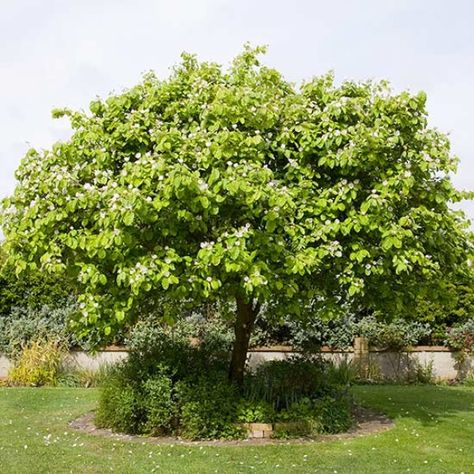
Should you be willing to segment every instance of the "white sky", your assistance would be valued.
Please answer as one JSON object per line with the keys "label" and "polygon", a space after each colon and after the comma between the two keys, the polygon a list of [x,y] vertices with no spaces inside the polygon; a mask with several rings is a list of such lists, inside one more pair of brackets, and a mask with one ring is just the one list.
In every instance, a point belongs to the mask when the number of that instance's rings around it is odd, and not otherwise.
{"label": "white sky", "polygon": [[[325,0],[0,0],[0,198],[10,194],[15,186],[14,171],[29,146],[46,147],[69,134],[67,121],[51,120],[50,110],[56,107],[86,108],[92,98],[135,85],[145,71],[152,69],[164,77],[183,51],[197,53],[201,59],[214,60],[227,64],[240,50],[244,42],[270,45],[266,63],[281,70],[289,80],[297,81],[335,69],[337,80],[350,79],[385,78],[391,81],[395,89],[426,90],[432,124],[450,134],[453,152],[461,159],[458,173],[454,180],[458,188],[474,190],[474,0]],[[474,201],[461,205],[474,221]]]}

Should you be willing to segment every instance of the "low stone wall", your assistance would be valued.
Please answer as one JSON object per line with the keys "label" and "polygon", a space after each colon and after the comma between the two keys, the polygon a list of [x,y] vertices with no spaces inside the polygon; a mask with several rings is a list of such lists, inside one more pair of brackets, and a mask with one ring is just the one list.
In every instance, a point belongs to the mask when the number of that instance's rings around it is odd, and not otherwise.
{"label": "low stone wall", "polygon": [[[369,350],[364,361],[367,377],[374,379],[405,379],[418,370],[429,372],[437,379],[448,380],[464,376],[468,373],[474,373],[474,356],[469,357],[460,364],[458,354],[442,346],[419,346],[404,352],[393,352],[375,349]],[[290,348],[278,347],[273,347],[255,349],[249,353],[249,366],[254,367],[263,362],[270,360],[284,360],[297,353]],[[336,363],[343,361],[358,361],[359,355],[352,350],[346,351],[332,351],[324,347],[320,354],[323,358],[328,359]]]}
{"label": "low stone wall", "polygon": [[105,365],[112,365],[125,359],[128,357],[128,352],[121,348],[119,349],[114,349],[101,351],[94,355],[88,353],[83,351],[71,351],[69,355],[67,363],[71,366],[91,370],[96,370]]}
{"label": "low stone wall", "polygon": [[11,366],[11,363],[8,358],[0,354],[0,378],[2,378],[6,377]]}
{"label": "low stone wall", "polygon": [[[445,380],[452,379],[470,372],[474,373],[474,357],[470,357],[460,366],[457,355],[444,347],[418,346],[409,351],[400,353],[377,350],[370,350],[363,361],[368,378],[395,379],[402,379],[417,370],[430,371],[434,377]],[[83,351],[71,351],[68,360],[69,366],[96,371],[100,366],[113,364],[126,358],[129,354],[125,348],[113,347],[93,355]],[[286,359],[298,353],[289,347],[283,346],[255,348],[249,352],[249,367],[255,367],[265,361]],[[331,351],[324,347],[320,353],[322,357],[338,363],[342,361],[359,361],[360,354],[352,350],[346,351]],[[11,366],[11,362],[5,357],[0,354],[0,378],[6,377]]]}

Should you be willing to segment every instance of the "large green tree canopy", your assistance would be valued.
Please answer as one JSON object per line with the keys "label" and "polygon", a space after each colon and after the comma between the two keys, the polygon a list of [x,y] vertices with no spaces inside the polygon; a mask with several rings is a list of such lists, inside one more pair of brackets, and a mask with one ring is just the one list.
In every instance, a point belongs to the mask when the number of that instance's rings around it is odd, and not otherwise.
{"label": "large green tree canopy", "polygon": [[262,49],[247,47],[227,71],[214,63],[202,63],[186,54],[168,79],[160,80],[150,73],[137,86],[121,94],[90,103],[90,111],[57,110],[54,116],[69,116],[75,134],[45,151],[29,150],[17,173],[18,184],[13,196],[3,202],[2,222],[9,253],[19,272],[27,268],[63,273],[80,284],[82,312],[76,322],[79,332],[99,327],[105,338],[139,314],[142,305],[160,293],[170,300],[183,302],[210,299],[237,299],[241,326],[250,330],[255,312],[263,302],[296,314],[307,302],[358,300],[370,307],[399,303],[421,282],[463,266],[471,249],[467,230],[468,224],[461,211],[453,211],[448,205],[462,198],[448,177],[457,168],[445,135],[427,126],[426,94],[392,93],[387,84],[346,82],[336,86],[331,74],[307,81],[299,88],[285,81],[279,72],[259,64],[258,56]]}

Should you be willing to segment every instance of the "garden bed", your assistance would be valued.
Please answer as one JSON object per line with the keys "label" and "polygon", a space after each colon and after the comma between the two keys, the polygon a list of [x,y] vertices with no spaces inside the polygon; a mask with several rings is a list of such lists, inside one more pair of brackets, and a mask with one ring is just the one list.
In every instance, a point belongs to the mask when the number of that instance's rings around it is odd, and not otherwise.
{"label": "garden bed", "polygon": [[[354,424],[347,432],[336,434],[323,434],[313,437],[301,437],[289,439],[278,439],[260,436],[256,437],[252,436],[241,440],[224,440],[192,441],[174,437],[156,437],[118,433],[110,429],[98,428],[94,422],[94,412],[90,412],[70,422],[70,427],[76,430],[97,436],[101,436],[123,441],[137,441],[155,444],[172,445],[207,446],[238,446],[272,444],[296,444],[329,441],[329,440],[348,439],[375,434],[386,431],[394,427],[394,422],[384,414],[358,406],[353,409]],[[255,431],[261,431],[262,425],[264,425],[274,428],[271,424],[254,423],[249,425],[259,425]],[[295,423],[278,423],[278,425],[289,425]]]}

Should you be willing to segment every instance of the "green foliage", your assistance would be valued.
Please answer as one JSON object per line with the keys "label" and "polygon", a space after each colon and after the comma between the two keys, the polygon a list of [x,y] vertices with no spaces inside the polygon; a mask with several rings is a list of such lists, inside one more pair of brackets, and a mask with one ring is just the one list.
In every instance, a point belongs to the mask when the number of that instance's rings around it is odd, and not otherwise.
{"label": "green foliage", "polygon": [[179,435],[190,439],[201,438],[217,438],[235,436],[240,432],[229,420],[230,414],[234,413],[237,400],[235,387],[227,379],[227,362],[221,353],[214,353],[204,346],[196,347],[189,346],[189,338],[186,332],[169,331],[162,327],[142,326],[130,336],[131,351],[127,360],[116,367],[111,376],[105,383],[101,391],[97,420],[99,425],[130,433],[143,433],[159,435]]}
{"label": "green foliage", "polygon": [[267,423],[270,421],[275,419],[275,411],[270,403],[263,401],[243,399],[240,399],[236,409],[236,421],[243,423]]}
{"label": "green foliage", "polygon": [[435,378],[433,366],[433,362],[431,361],[425,364],[416,363],[414,369],[411,374],[409,372],[409,381],[413,383],[417,383],[426,385],[435,383]]}
{"label": "green foliage", "polygon": [[281,411],[278,415],[278,421],[288,423],[287,434],[291,434],[291,430],[297,432],[292,434],[311,436],[320,433],[336,433],[347,431],[353,423],[351,411],[352,406],[351,399],[347,393],[341,393],[337,397],[325,396],[318,399],[313,399],[304,397],[297,401],[292,403],[287,409]]}
{"label": "green foliage", "polygon": [[411,321],[407,321],[402,319],[397,319],[387,324],[379,321],[371,316],[363,319],[357,324],[358,335],[367,337],[371,346],[389,350],[399,351],[404,348],[416,345],[417,343],[430,335],[431,331],[430,324]]}
{"label": "green foliage", "polygon": [[441,289],[434,294],[421,295],[418,300],[413,312],[413,318],[419,320],[428,322],[434,325],[442,325],[450,327],[459,324],[461,324],[474,317],[474,280],[471,271],[470,278],[465,276],[462,278],[456,277],[451,281],[441,281]]}
{"label": "green foliage", "polygon": [[334,319],[323,319],[317,315],[313,317],[308,316],[302,321],[296,321],[288,320],[283,323],[283,329],[275,338],[276,330],[267,334],[259,333],[260,342],[270,343],[290,344],[294,349],[309,353],[315,353],[319,351],[322,345],[326,345],[334,349],[351,349],[355,337],[360,336],[367,337],[371,346],[396,350],[430,341],[434,330],[440,331],[438,327],[433,327],[430,323],[398,318],[388,322],[373,316],[366,316],[358,320],[352,315]]}
{"label": "green foliage", "polygon": [[349,386],[353,384],[356,380],[358,376],[358,372],[357,368],[352,361],[345,357],[341,358],[334,363],[328,364],[326,368],[327,377],[327,381],[329,385],[338,386]]}
{"label": "green foliage", "polygon": [[24,306],[13,307],[9,313],[4,315],[0,316],[0,352],[14,359],[19,356],[24,346],[30,342],[39,338],[59,341],[66,347],[78,344],[78,341],[68,329],[68,323],[73,313],[77,310],[77,306],[72,298],[68,298],[55,302],[54,306],[43,305],[38,307]]}
{"label": "green foliage", "polygon": [[107,380],[101,388],[100,398],[95,419],[97,426],[102,427],[111,427],[117,431],[127,433],[133,434],[141,432],[143,426],[142,417],[143,410],[140,397],[138,393],[133,386],[127,384],[118,370],[115,374],[110,375]]}
{"label": "green foliage", "polygon": [[37,340],[29,343],[22,351],[8,375],[9,382],[14,385],[38,386],[49,385],[57,385],[62,369],[62,364],[64,353],[64,348],[56,341],[51,341]]}
{"label": "green foliage", "polygon": [[154,435],[166,434],[172,432],[174,428],[173,423],[176,417],[175,410],[175,404],[173,398],[173,382],[170,376],[162,374],[146,380],[143,385],[143,391],[144,409],[146,420],[144,430]]}
{"label": "green foliage", "polygon": [[98,329],[104,344],[125,325],[137,319],[148,302],[160,297],[180,304],[167,306],[162,315],[167,321],[188,304],[210,300],[233,298],[238,294],[268,305],[272,312],[298,315],[308,304],[324,306],[333,315],[339,303],[360,304],[369,309],[405,308],[424,285],[455,269],[463,271],[471,246],[463,213],[451,209],[449,204],[464,197],[452,187],[449,174],[456,170],[456,160],[450,155],[448,137],[428,126],[425,94],[393,93],[385,83],[348,81],[336,86],[331,74],[313,79],[296,88],[275,71],[261,65],[258,56],[264,49],[246,47],[227,71],[213,63],[199,63],[194,56],[185,55],[168,79],[160,80],[150,73],[135,87],[119,95],[92,101],[89,113],[58,109],[53,115],[69,117],[74,132],[71,138],[44,151],[29,150],[17,172],[18,185],[13,195],[2,202],[1,222],[7,241],[8,258],[18,274],[28,271],[63,275],[80,285],[80,314],[75,329],[81,337]]}
{"label": "green foliage", "polygon": [[[304,399],[310,399],[313,410],[309,419],[298,419],[299,422],[311,422],[315,433],[318,426],[323,426],[317,406],[319,400],[327,396],[346,396],[345,385],[347,378],[337,374],[337,369],[325,363],[299,359],[268,363],[254,373],[247,375],[244,392],[240,393],[235,385],[229,381],[225,360],[222,364],[220,353],[216,354],[202,346],[193,348],[184,339],[179,339],[176,334],[162,333],[151,348],[147,339],[138,339],[146,346],[140,347],[137,340],[129,358],[114,368],[102,387],[96,421],[99,426],[130,433],[180,436],[187,439],[225,439],[242,437],[245,433],[238,423],[266,422],[271,423],[281,418],[292,419],[289,415],[285,418],[284,411],[293,408],[290,412],[296,417],[296,403]],[[308,416],[301,411],[301,416]]]}
{"label": "green foliage", "polygon": [[331,384],[328,378],[329,371],[335,371],[334,367],[330,369],[331,363],[320,360],[316,361],[306,358],[294,356],[288,359],[271,361],[260,364],[247,378],[244,389],[245,399],[256,401],[264,401],[272,406],[274,410],[279,411],[283,409],[288,409],[290,405],[306,397],[319,397],[340,387]]}
{"label": "green foliage", "polygon": [[357,322],[353,317],[348,316],[332,319],[325,319],[316,316],[311,318],[309,317],[303,321],[288,321],[289,335],[289,342],[295,349],[307,352],[317,352],[324,344],[335,349],[347,349],[352,347],[354,338],[357,334]]}
{"label": "green foliage", "polygon": [[95,388],[103,385],[108,378],[109,374],[112,370],[112,367],[107,364],[102,364],[96,369],[87,369],[71,367],[66,363],[58,378],[58,385],[64,387],[72,387]]}
{"label": "green foliage", "polygon": [[468,387],[474,387],[474,371],[470,371],[466,376],[464,380],[463,381],[464,385]]}
{"label": "green foliage", "polygon": [[319,423],[319,433],[337,433],[347,431],[351,426],[353,421],[352,419],[350,407],[350,398],[346,396],[341,396],[337,398],[329,397],[322,398],[316,405],[316,418]]}
{"label": "green foliage", "polygon": [[131,330],[129,334],[125,339],[126,345],[132,349],[139,348],[152,347],[156,345],[156,341],[163,337],[181,341],[187,343],[191,339],[196,339],[202,347],[211,352],[220,352],[223,354],[231,350],[233,338],[233,327],[223,318],[222,313],[213,312],[207,315],[203,308],[197,308],[189,313],[185,312],[169,324],[163,321],[159,314],[152,313],[141,319]]}
{"label": "green foliage", "polygon": [[447,335],[446,344],[453,349],[461,352],[465,352],[470,353],[474,352],[474,319],[471,319],[466,322],[451,329]]}
{"label": "green foliage", "polygon": [[219,377],[213,374],[201,376],[192,383],[179,383],[177,387],[177,395],[181,409],[180,414],[180,433],[184,438],[195,439],[237,438],[242,436],[242,431],[235,424],[235,417],[237,398],[236,387],[227,380],[226,373]]}
{"label": "green foliage", "polygon": [[4,248],[5,244],[0,242],[0,319],[11,312],[15,308],[22,307],[37,310],[43,306],[58,307],[72,295],[73,291],[71,286],[61,278],[47,273],[37,271],[23,272],[20,278],[16,273],[14,264],[7,264],[7,254]]}

